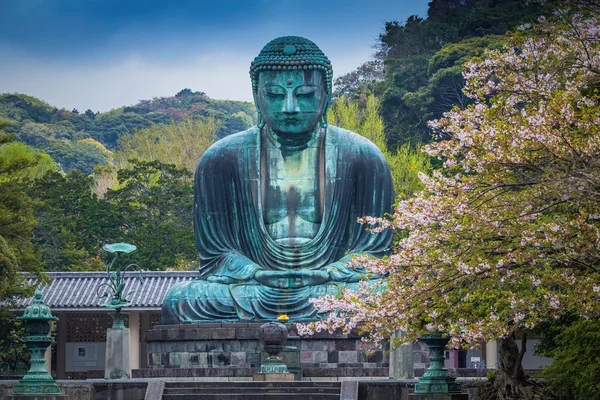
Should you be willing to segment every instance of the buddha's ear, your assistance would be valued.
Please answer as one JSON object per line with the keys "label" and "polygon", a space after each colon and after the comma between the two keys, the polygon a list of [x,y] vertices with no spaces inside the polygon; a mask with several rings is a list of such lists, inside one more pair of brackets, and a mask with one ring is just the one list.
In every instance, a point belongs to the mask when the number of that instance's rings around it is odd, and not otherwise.
{"label": "buddha's ear", "polygon": [[257,93],[254,89],[253,92],[253,98],[254,102],[257,112],[258,119],[257,120],[257,125],[259,129],[262,129],[263,128],[265,124],[263,119],[262,114],[258,105],[257,98]]}
{"label": "buddha's ear", "polygon": [[323,113],[322,118],[320,122],[320,126],[323,128],[327,128],[328,126],[328,110],[331,103],[331,93],[328,89],[328,95],[327,99]]}

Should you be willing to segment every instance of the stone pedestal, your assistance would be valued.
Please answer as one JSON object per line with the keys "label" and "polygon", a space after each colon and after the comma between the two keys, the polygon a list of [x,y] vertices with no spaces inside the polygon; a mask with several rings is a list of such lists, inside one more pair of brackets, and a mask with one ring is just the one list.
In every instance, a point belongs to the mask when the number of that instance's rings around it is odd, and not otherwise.
{"label": "stone pedestal", "polygon": [[[243,377],[252,378],[268,355],[262,352],[259,340],[259,329],[263,323],[216,323],[173,325],[159,325],[144,333],[148,351],[148,369],[133,370],[134,378],[169,377]],[[369,356],[360,348],[361,340],[357,333],[345,334],[338,332],[332,334],[322,332],[309,337],[299,337],[292,326],[286,348],[282,351],[281,356],[290,373],[296,373],[302,378],[325,377],[329,378],[342,377],[378,377],[387,378],[389,374],[387,348],[382,349]]]}
{"label": "stone pedestal", "polygon": [[105,359],[105,379],[127,379],[131,377],[129,345],[129,328],[107,328],[107,337]]}
{"label": "stone pedestal", "polygon": [[256,373],[258,374],[253,374],[253,381],[294,381],[294,374],[292,373],[279,373],[275,374],[267,373]]}
{"label": "stone pedestal", "polygon": [[[414,379],[414,354],[413,356],[414,347],[412,343],[408,344],[405,344],[397,348],[390,352],[389,361],[390,366],[389,373],[389,377],[393,379]],[[392,340],[402,334],[398,331],[392,338]]]}
{"label": "stone pedestal", "polygon": [[468,394],[464,393],[456,393],[452,394],[409,394],[409,400],[469,400]]}

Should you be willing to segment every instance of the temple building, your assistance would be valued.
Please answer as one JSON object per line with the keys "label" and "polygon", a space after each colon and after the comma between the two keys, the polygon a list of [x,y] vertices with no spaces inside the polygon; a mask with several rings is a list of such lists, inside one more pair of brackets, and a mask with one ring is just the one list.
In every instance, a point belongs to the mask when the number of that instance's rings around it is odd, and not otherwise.
{"label": "temple building", "polygon": [[[54,330],[56,343],[46,354],[46,365],[51,367],[51,372],[58,379],[73,379],[100,378],[104,376],[104,361],[107,328],[112,327],[112,316],[114,311],[101,306],[107,299],[99,296],[102,292],[101,285],[107,281],[107,272],[48,272],[49,285],[39,285],[44,301],[51,309],[52,313],[59,318]],[[186,272],[170,271],[168,272],[144,272],[144,282],[140,284],[139,273],[127,273],[125,294],[135,290],[127,298],[132,305],[123,310],[127,315],[125,323],[130,329],[130,359],[132,370],[147,367],[146,345],[143,339],[143,332],[161,323],[161,307],[165,293],[176,283],[193,280],[198,272]],[[32,297],[17,301],[17,305],[20,312],[32,302]],[[36,280],[33,276],[28,283],[35,284]]]}

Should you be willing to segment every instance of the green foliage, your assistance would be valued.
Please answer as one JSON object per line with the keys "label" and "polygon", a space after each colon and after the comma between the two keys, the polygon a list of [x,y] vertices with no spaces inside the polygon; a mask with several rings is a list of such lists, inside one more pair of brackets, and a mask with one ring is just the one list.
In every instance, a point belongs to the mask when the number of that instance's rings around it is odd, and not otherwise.
{"label": "green foliage", "polygon": [[100,250],[103,243],[117,240],[120,236],[117,213],[111,205],[98,199],[93,192],[94,178],[76,170],[66,175],[51,173],[36,181],[29,193],[40,202],[34,214],[38,224],[34,230],[34,246],[46,271],[67,271],[102,270],[104,266],[100,259]]}
{"label": "green foliage", "polygon": [[[154,123],[168,124],[170,120],[181,121],[192,119],[197,120],[205,120],[212,117],[219,123],[218,137],[223,137],[236,132],[247,129],[255,123],[255,109],[253,103],[247,102],[211,99],[203,92],[194,92],[189,89],[183,89],[174,96],[155,98],[151,100],[143,100],[133,106],[111,111],[115,116],[126,115],[137,115],[140,122],[137,126],[127,125],[128,132],[132,132],[133,128],[139,129],[151,125],[141,123],[149,119]],[[113,146],[109,141],[102,141],[109,144],[109,148]]]}
{"label": "green foliage", "polygon": [[408,197],[421,190],[423,186],[419,177],[419,173],[429,173],[432,167],[428,156],[421,153],[418,147],[416,151],[410,144],[406,143],[399,146],[394,153],[386,155],[391,169],[396,194],[404,198]]}
{"label": "green foliage", "polygon": [[66,175],[51,173],[36,181],[29,191],[30,196],[38,200],[35,216],[37,223],[34,230],[33,240],[35,251],[46,271],[104,270],[102,244],[112,242],[128,242],[138,245],[138,250],[130,258],[145,269],[158,270],[190,268],[196,263],[196,253],[194,244],[192,219],[193,192],[190,171],[156,161],[141,161],[132,159],[129,163],[130,167],[118,170],[118,189],[104,190],[104,198],[100,198],[95,194],[97,178],[75,170]]}
{"label": "green foliage", "polygon": [[51,122],[55,109],[48,104],[34,97],[21,94],[2,94],[0,97],[0,116],[19,122],[30,121],[43,123],[47,123]]}
{"label": "green foliage", "polygon": [[419,172],[428,173],[431,169],[429,157],[407,143],[402,145],[391,152],[385,142],[384,123],[379,114],[380,110],[379,100],[370,94],[366,99],[364,107],[360,108],[358,102],[348,102],[344,96],[337,99],[332,106],[329,118],[331,123],[360,134],[368,139],[380,148],[389,163],[396,194],[402,196],[410,196],[421,189],[422,185],[418,176]]}
{"label": "green foliage", "polygon": [[394,146],[398,143],[410,142],[414,145],[431,141],[433,136],[426,124],[428,120],[439,118],[456,105],[463,108],[469,103],[462,91],[464,80],[461,74],[464,62],[483,53],[485,48],[495,48],[502,45],[505,32],[525,23],[534,21],[540,15],[540,7],[536,4],[515,0],[437,0],[430,2],[427,19],[411,16],[402,24],[398,21],[387,21],[376,45],[378,49],[374,60],[369,61],[355,71],[336,79],[337,95],[344,94],[352,98],[360,98],[366,90],[381,98],[381,113],[386,126],[386,136],[388,143]]}
{"label": "green foliage", "polygon": [[177,269],[188,269],[195,265],[197,256],[194,243],[192,218],[193,192],[190,172],[185,169],[178,169],[174,165],[161,163],[157,161],[143,161],[130,159],[131,168],[118,170],[119,189],[108,191],[105,196],[106,201],[114,205],[118,214],[118,220],[114,222],[120,227],[120,241],[132,243],[139,247],[135,254],[135,262],[145,269],[156,270]]}
{"label": "green foliage", "polygon": [[30,354],[24,343],[21,342],[21,338],[25,336],[25,331],[20,322],[16,320],[13,313],[6,309],[0,309],[0,371],[2,364],[6,366],[5,370],[9,372],[23,372],[27,371],[23,367],[29,364]]}
{"label": "green foliage", "polygon": [[73,110],[58,109],[36,98],[21,94],[0,94],[0,120],[5,126],[7,133],[15,134],[17,139],[50,155],[60,166],[66,172],[77,169],[90,175],[97,165],[106,166],[110,165],[110,156],[96,147],[79,141],[86,139],[94,139],[109,149],[116,149],[121,138],[136,131],[158,124],[169,125],[173,119],[178,122],[192,120],[199,123],[216,124],[217,130],[216,134],[220,137],[247,129],[255,123],[256,116],[254,105],[248,102],[217,100],[207,97],[205,93],[184,89],[175,96],[155,98],[151,100],[143,100],[131,107],[123,107],[103,113],[95,113],[89,109],[83,113]]}
{"label": "green foliage", "polygon": [[23,145],[10,143],[3,134],[0,146],[0,302],[10,302],[14,297],[31,295],[31,288],[27,286],[24,278],[20,272],[27,272],[36,273],[40,272],[39,262],[33,250],[31,241],[35,220],[33,215],[34,201],[27,195],[26,191],[30,184],[30,176],[35,174],[39,167],[38,165],[48,161],[44,155],[30,151]]}
{"label": "green foliage", "polygon": [[338,98],[343,96],[353,100],[360,98],[363,93],[371,92],[375,84],[383,79],[383,67],[382,62],[375,60],[364,63],[355,70],[336,78],[335,83],[334,97]]}
{"label": "green foliage", "polygon": [[560,400],[600,400],[600,320],[580,320],[565,328],[555,337],[556,347],[550,353],[553,359],[552,364],[543,371],[543,377],[547,378],[554,393]]}
{"label": "green foliage", "polygon": [[494,383],[494,382],[498,376],[498,370],[496,369],[490,369],[486,375],[486,377],[488,385],[493,385]]}
{"label": "green foliage", "polygon": [[17,139],[29,145],[48,153],[61,167],[65,171],[71,171],[77,169],[89,174],[91,173],[96,165],[108,165],[110,157],[97,147],[78,139],[86,134],[76,133],[73,124],[69,121],[61,121],[55,124],[43,124],[31,122],[25,123],[20,130]]}
{"label": "green foliage", "polygon": [[556,337],[562,333],[566,328],[570,326],[580,318],[574,313],[567,312],[559,318],[550,318],[543,321],[535,327],[533,331],[540,342],[534,346],[534,354],[544,357],[552,357],[552,352],[556,350],[557,346]]}
{"label": "green foliage", "polygon": [[97,196],[98,177],[106,171],[97,168],[93,177],[76,170],[64,175],[52,171],[36,181],[29,188],[28,194],[37,201],[35,212],[36,225],[33,229],[33,237],[29,239],[45,271],[79,271],[104,269],[102,244],[123,241],[136,244],[138,249],[131,259],[145,269],[160,270],[179,268],[189,268],[197,262],[193,236],[192,215],[193,193],[190,171],[156,161],[130,160],[130,167],[118,170],[118,189],[102,189],[103,199]]}
{"label": "green foliage", "polygon": [[171,120],[170,124],[156,124],[142,129],[136,130],[131,134],[122,136],[119,141],[119,151],[115,153],[115,162],[118,168],[128,167],[128,159],[151,161],[156,160],[166,164],[173,164],[179,168],[184,168],[191,172],[193,172],[200,157],[204,152],[215,140],[219,125],[213,117],[209,117],[205,120],[190,120],[179,122]]}
{"label": "green foliage", "polygon": [[48,172],[57,170],[57,166],[53,159],[47,154],[43,153],[20,142],[12,142],[0,147],[0,169],[7,173],[11,174],[13,178],[26,178],[33,179],[40,178]]}

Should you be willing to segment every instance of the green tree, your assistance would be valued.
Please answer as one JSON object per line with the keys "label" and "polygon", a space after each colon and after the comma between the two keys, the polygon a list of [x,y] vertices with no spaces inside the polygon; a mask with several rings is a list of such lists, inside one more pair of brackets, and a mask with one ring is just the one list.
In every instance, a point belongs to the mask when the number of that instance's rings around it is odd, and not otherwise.
{"label": "green tree", "polygon": [[34,230],[33,243],[46,271],[72,271],[99,270],[105,268],[100,258],[102,244],[115,241],[121,236],[117,224],[117,214],[113,205],[98,199],[93,190],[95,183],[94,178],[76,170],[66,175],[51,173],[36,181],[30,190],[30,196],[38,200],[38,205],[35,211],[37,225]]}
{"label": "green tree", "polygon": [[468,98],[461,92],[465,82],[461,75],[463,63],[470,58],[482,54],[486,48],[501,46],[505,32],[525,23],[534,21],[541,14],[539,5],[518,0],[437,0],[429,2],[427,19],[412,15],[403,23],[396,21],[387,21],[375,45],[377,51],[374,58],[356,70],[336,80],[336,94],[344,94],[353,99],[360,97],[366,91],[373,93],[381,99],[381,115],[386,125],[386,139],[393,147],[398,143],[427,143],[433,140],[432,132],[425,123],[429,120],[442,117],[443,113],[450,110],[456,105],[463,107],[468,104]]}
{"label": "green tree", "polygon": [[374,85],[383,79],[383,63],[379,60],[370,60],[361,65],[357,69],[335,79],[335,86],[334,97],[338,98],[343,96],[352,100],[354,100],[359,97],[364,92],[372,92]]}
{"label": "green tree", "polygon": [[[20,272],[40,273],[39,260],[34,253],[31,241],[35,224],[33,213],[34,207],[34,202],[27,194],[27,189],[30,184],[29,176],[38,163],[45,156],[28,152],[4,151],[6,146],[12,146],[10,135],[0,133],[0,301],[5,303],[11,301],[15,297],[30,295],[33,289],[27,285],[24,277]],[[7,126],[5,122],[0,126],[0,130]]]}
{"label": "green tree", "polygon": [[[90,138],[87,134],[75,133],[75,129],[69,121],[61,121],[55,124],[46,124],[27,122],[20,129],[17,139],[33,147],[49,154],[61,167],[66,172],[77,169],[89,174],[92,172],[96,165],[105,165],[109,164],[111,158],[109,152],[99,143]],[[79,136],[85,136],[78,140]]]}
{"label": "green tree", "polygon": [[357,102],[350,102],[343,96],[337,99],[333,104],[329,116],[330,123],[361,134],[380,148],[389,163],[396,194],[405,197],[415,193],[423,187],[417,174],[429,172],[431,168],[429,157],[407,143],[400,146],[391,151],[385,140],[384,123],[380,115],[380,102],[374,95],[368,95],[362,110]]}
{"label": "green tree", "polygon": [[116,165],[120,168],[125,168],[129,166],[128,159],[133,159],[149,161],[157,161],[167,164],[173,164],[177,167],[193,171],[200,157],[209,146],[215,141],[218,128],[218,124],[214,118],[209,118],[205,121],[193,120],[178,122],[171,120],[171,124],[157,124],[141,129],[136,130],[131,134],[122,136],[119,142],[119,150],[114,156]]}
{"label": "green tree", "polygon": [[0,147],[0,158],[5,165],[22,165],[27,167],[12,170],[13,178],[27,178],[31,180],[39,178],[52,171],[57,171],[58,167],[54,161],[49,155],[28,146],[22,143],[13,141]]}
{"label": "green tree", "polygon": [[549,380],[551,389],[560,400],[600,400],[600,319],[582,319],[569,326],[563,327],[555,339],[555,348],[545,354],[552,357],[552,363],[543,372],[542,376]]}
{"label": "green tree", "polygon": [[115,190],[109,190],[105,195],[105,199],[116,207],[118,214],[117,224],[120,228],[121,240],[132,243],[138,246],[135,256],[136,263],[145,269],[156,270],[179,269],[189,269],[195,266],[197,258],[194,241],[192,220],[193,192],[190,172],[182,168],[177,168],[171,164],[164,164],[158,161],[145,161],[130,159],[131,168],[119,170],[117,176],[119,188]]}
{"label": "green tree", "polygon": [[9,372],[16,373],[19,366],[26,366],[29,364],[30,354],[25,345],[21,340],[26,334],[25,330],[22,326],[20,322],[16,320],[14,314],[9,310],[5,308],[0,309],[0,365],[5,364]]}
{"label": "green tree", "polygon": [[96,112],[95,114],[91,109],[87,109],[84,113],[90,120],[94,120],[96,116]]}

